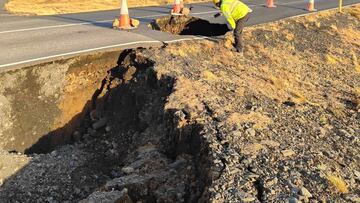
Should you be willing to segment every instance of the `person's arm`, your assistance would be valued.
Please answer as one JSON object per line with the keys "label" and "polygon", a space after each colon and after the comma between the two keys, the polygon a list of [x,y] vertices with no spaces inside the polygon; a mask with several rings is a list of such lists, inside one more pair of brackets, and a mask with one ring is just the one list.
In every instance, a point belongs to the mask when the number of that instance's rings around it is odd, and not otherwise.
{"label": "person's arm", "polygon": [[235,20],[233,19],[231,14],[229,10],[228,12],[228,9],[227,9],[223,7],[222,6],[221,10],[224,15],[226,19],[230,25],[232,29],[235,29],[236,25]]}

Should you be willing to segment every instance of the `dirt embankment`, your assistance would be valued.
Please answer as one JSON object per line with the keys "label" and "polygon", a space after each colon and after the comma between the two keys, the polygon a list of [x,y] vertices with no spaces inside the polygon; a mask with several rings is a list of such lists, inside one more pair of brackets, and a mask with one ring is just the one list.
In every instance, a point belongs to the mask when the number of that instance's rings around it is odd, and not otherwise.
{"label": "dirt embankment", "polygon": [[17,155],[4,153],[0,156],[12,156],[14,160],[18,160],[19,170],[10,177],[7,170],[0,192],[0,201],[11,202],[30,200],[45,202],[95,202],[104,201],[137,202],[310,202],[359,202],[360,166],[359,147],[360,123],[360,69],[358,60],[360,53],[359,6],[347,10],[343,15],[331,11],[249,28],[245,31],[245,55],[241,56],[230,51],[232,43],[230,32],[227,38],[172,44],[160,49],[126,51],[121,54],[116,65],[105,74],[102,81],[93,91],[90,108],[81,124],[72,135],[73,144],[61,147],[48,154]]}
{"label": "dirt embankment", "polygon": [[[245,40],[246,44],[244,58],[228,50],[232,47],[231,35],[224,41],[211,42],[207,41],[183,43],[160,50],[155,54],[151,53],[155,58],[158,74],[170,74],[180,78],[173,98],[177,99],[176,108],[184,108],[191,116],[192,120],[202,124],[215,132],[214,137],[207,133],[210,150],[216,159],[212,165],[223,168],[219,176],[206,191],[213,201],[251,202],[256,201],[268,202],[325,201],[359,201],[359,170],[360,100],[359,90],[360,82],[359,61],[360,53],[359,6],[350,9],[344,14],[339,14],[332,11],[305,17],[291,19],[265,25],[252,27],[245,31]],[[205,110],[208,120],[201,113]]]}
{"label": "dirt embankment", "polygon": [[[165,103],[173,88],[174,78],[165,75],[157,78],[153,69],[154,62],[140,55],[136,51],[126,50],[120,54],[118,65],[108,71],[98,88],[94,88],[93,95],[86,104],[82,113],[86,116],[70,137],[74,144],[62,147],[48,154],[31,154],[29,158],[20,155],[3,153],[4,158],[16,160],[11,164],[17,166],[12,172],[3,162],[1,174],[2,184],[0,191],[0,200],[14,202],[19,201],[36,200],[41,202],[54,201],[58,202],[71,201],[96,202],[108,199],[112,201],[130,202],[140,200],[144,201],[175,202],[195,201],[200,198],[206,183],[210,181],[207,176],[208,170],[207,153],[207,145],[200,140],[199,132],[201,128],[196,123],[177,128],[176,124],[185,118],[182,111],[175,108],[166,107]],[[40,140],[37,144],[41,149],[48,146]],[[67,104],[73,107],[73,102]],[[34,150],[38,149],[35,144]]]}
{"label": "dirt embankment", "polygon": [[[341,14],[332,11],[306,17],[296,18],[260,26],[251,27],[245,31],[245,40],[246,44],[244,58],[229,50],[233,46],[230,35],[223,41],[212,42],[206,41],[185,43],[169,47],[154,54],[158,72],[162,74],[170,74],[181,78],[174,95],[183,95],[175,98],[182,101],[177,103],[177,108],[193,109],[186,111],[194,112],[193,120],[215,130],[217,137],[209,137],[211,150],[217,159],[214,164],[224,168],[219,178],[214,181],[207,191],[213,197],[212,201],[239,201],[248,202],[256,201],[269,202],[324,201],[355,202],[359,201],[359,175],[360,96],[359,92],[360,82],[359,61],[360,52],[359,5]],[[198,110],[205,109],[210,118],[206,120]],[[192,95],[196,95],[197,105],[193,105]]]}
{"label": "dirt embankment", "polygon": [[61,143],[69,143],[69,136],[63,136],[71,133],[81,122],[86,112],[86,107],[90,106],[89,101],[102,78],[107,74],[108,68],[116,65],[118,52],[99,54],[39,65],[17,70],[5,72],[0,74],[0,80],[1,84],[0,91],[0,115],[2,119],[0,121],[0,148],[8,151],[23,152],[44,152]]}

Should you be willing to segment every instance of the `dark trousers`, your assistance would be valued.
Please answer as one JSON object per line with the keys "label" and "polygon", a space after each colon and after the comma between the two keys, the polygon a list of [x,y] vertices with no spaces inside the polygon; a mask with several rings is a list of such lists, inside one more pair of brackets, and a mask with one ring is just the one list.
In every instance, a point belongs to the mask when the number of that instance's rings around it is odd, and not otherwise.
{"label": "dark trousers", "polygon": [[250,13],[249,13],[242,18],[240,19],[236,22],[236,28],[234,29],[235,47],[238,52],[242,52],[243,50],[243,42],[242,35],[244,27],[250,16]]}

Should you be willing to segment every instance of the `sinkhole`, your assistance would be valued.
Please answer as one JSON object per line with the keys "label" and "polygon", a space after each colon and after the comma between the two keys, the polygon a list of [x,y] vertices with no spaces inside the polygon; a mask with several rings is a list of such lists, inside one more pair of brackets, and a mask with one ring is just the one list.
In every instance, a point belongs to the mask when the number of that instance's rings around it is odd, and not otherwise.
{"label": "sinkhole", "polygon": [[180,35],[189,35],[206,36],[210,37],[219,36],[225,35],[229,30],[226,24],[212,23],[206,20],[198,18],[187,16],[168,16],[162,17],[157,19],[153,22],[150,25],[152,29],[173,34]]}

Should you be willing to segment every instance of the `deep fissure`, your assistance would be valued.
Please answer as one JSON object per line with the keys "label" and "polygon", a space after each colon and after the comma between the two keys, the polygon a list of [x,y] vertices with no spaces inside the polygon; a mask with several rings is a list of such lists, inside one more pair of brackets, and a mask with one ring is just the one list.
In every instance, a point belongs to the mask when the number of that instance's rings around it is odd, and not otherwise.
{"label": "deep fissure", "polygon": [[[89,173],[98,176],[98,180],[89,180],[87,188],[78,200],[85,198],[93,192],[99,189],[104,192],[116,190],[122,191],[127,188],[129,198],[134,201],[161,201],[166,199],[177,202],[178,201],[195,202],[200,198],[205,187],[209,182],[202,173],[208,170],[209,166],[198,163],[206,159],[206,153],[201,152],[200,146],[206,146],[200,136],[202,126],[195,124],[186,125],[181,129],[177,129],[175,118],[179,112],[183,113],[185,119],[189,119],[186,110],[180,109],[165,110],[164,106],[167,98],[173,90],[174,78],[168,77],[158,79],[153,68],[156,63],[138,55],[136,50],[125,50],[120,54],[117,66],[109,70],[107,76],[102,80],[99,88],[94,91],[92,98],[84,109],[86,115],[81,124],[71,136],[63,135],[72,139],[66,143],[85,143],[85,150],[97,152],[92,162],[97,164],[91,164],[75,173],[78,174]],[[45,136],[27,150],[27,154],[38,153],[48,153],[60,147],[63,143],[56,144],[50,136]],[[128,174],[121,172],[117,175],[112,175],[115,168],[127,166],[139,159],[143,161],[138,170],[143,171],[142,167],[160,167],[156,170],[151,170],[138,174]],[[116,178],[129,180],[128,184],[120,185]],[[174,185],[175,181],[184,181],[183,187]],[[156,156],[161,161],[152,163],[153,159],[147,156]],[[111,142],[112,149],[108,150],[108,145],[102,142]],[[140,152],[143,147],[148,148],[146,152]],[[114,177],[113,181],[105,177]],[[167,187],[175,187],[169,191]],[[180,195],[174,196],[173,191]],[[133,181],[138,182],[134,185]]]}
{"label": "deep fissure", "polygon": [[168,16],[166,17],[158,18],[153,22],[149,25],[153,28],[152,29],[170,33],[178,35],[188,35],[205,36],[209,37],[220,36],[225,35],[229,30],[226,24],[212,23],[206,20],[198,18],[186,16]]}

